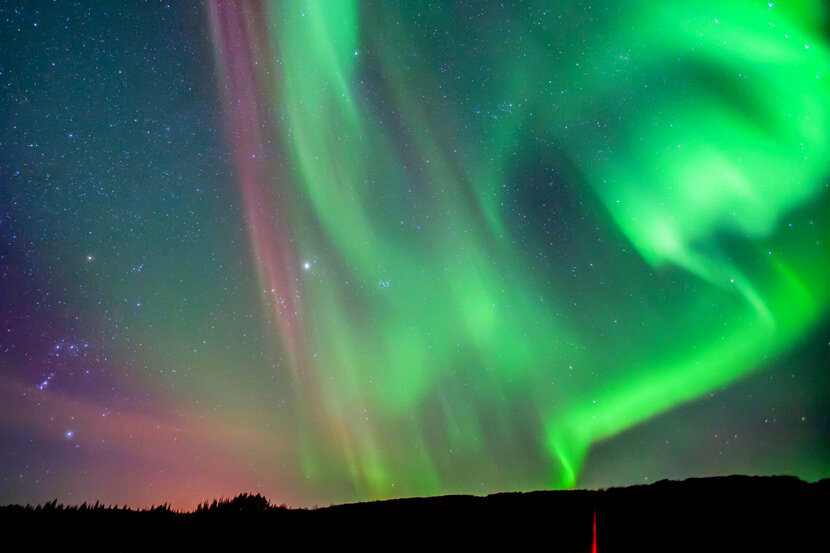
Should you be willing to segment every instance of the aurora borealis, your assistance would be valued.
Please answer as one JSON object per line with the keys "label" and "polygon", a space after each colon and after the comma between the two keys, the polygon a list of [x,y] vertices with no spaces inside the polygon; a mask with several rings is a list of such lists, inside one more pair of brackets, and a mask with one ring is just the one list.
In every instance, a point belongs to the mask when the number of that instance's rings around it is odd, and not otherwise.
{"label": "aurora borealis", "polygon": [[415,495],[626,485],[663,478],[736,473],[826,477],[830,468],[828,370],[830,119],[830,15],[823,1],[576,2],[379,2],[297,1],[94,5],[3,2],[0,14],[0,125],[0,503],[41,501],[193,504],[250,490],[283,504],[308,505]]}

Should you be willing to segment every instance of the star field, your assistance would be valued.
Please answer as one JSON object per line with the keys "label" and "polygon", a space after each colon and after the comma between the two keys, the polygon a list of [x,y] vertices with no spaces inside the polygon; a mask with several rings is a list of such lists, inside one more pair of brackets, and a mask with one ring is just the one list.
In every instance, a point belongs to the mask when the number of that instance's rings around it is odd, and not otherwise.
{"label": "star field", "polygon": [[204,500],[250,491],[296,506],[417,495],[625,485],[670,478],[737,473],[828,477],[828,228],[830,173],[830,49],[827,5],[819,1],[674,3],[587,1],[513,3],[304,1],[290,2],[0,3],[0,503],[90,502],[191,507]]}

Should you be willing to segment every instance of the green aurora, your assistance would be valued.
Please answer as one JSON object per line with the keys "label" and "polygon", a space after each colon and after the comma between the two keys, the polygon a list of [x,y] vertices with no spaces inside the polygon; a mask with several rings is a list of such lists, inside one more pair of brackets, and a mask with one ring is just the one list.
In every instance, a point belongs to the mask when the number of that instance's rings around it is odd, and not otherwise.
{"label": "green aurora", "polygon": [[[35,12],[38,26],[10,19],[0,36],[18,37],[0,51],[0,89],[11,70],[19,83],[2,88],[4,137],[0,194],[0,322],[0,468],[0,501],[90,501],[187,506],[244,491],[261,492],[279,504],[306,505],[407,496],[632,484],[656,474],[664,436],[672,436],[678,478],[738,470],[752,474],[787,471],[806,479],[828,476],[827,334],[830,262],[830,18],[827,2],[806,0],[440,2],[331,0],[227,1],[177,6],[53,7]],[[725,420],[751,427],[741,410],[780,421],[746,437],[756,448],[719,436]]]}
{"label": "green aurora", "polygon": [[[474,14],[475,8],[413,3],[366,6],[342,1],[266,5],[271,68],[280,84],[269,91],[289,162],[279,185],[297,202],[288,215],[301,260],[315,260],[302,286],[303,320],[323,417],[339,429],[337,444],[319,440],[308,427],[301,447],[304,474],[311,479],[345,468],[361,498],[440,493],[457,481],[447,451],[488,475],[500,469],[490,450],[528,447],[514,442],[513,430],[532,428],[548,470],[516,479],[519,487],[573,487],[590,445],[763,367],[765,359],[790,347],[827,309],[827,259],[806,236],[789,238],[781,217],[815,201],[824,190],[830,153],[830,87],[821,74],[830,59],[820,26],[825,16],[820,3],[697,2],[655,7],[654,2],[593,3],[590,11],[557,5],[558,17],[542,2],[518,10],[507,29],[522,39],[501,46],[506,13]],[[578,223],[563,222],[559,209],[580,210]],[[597,279],[595,266],[617,273]],[[585,233],[557,227],[577,224]]]}

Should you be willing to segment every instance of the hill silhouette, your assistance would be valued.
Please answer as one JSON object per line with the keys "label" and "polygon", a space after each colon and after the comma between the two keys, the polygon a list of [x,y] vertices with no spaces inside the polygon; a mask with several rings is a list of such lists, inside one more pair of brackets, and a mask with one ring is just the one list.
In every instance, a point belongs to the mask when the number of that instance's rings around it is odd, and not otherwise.
{"label": "hill silhouette", "polygon": [[765,477],[733,476],[658,482],[654,484],[602,490],[548,491],[501,493],[486,496],[458,495],[398,499],[300,509],[272,505],[264,496],[247,494],[202,504],[192,513],[176,512],[168,504],[141,510],[101,505],[63,506],[55,500],[40,506],[0,506],[0,529],[7,546],[17,535],[25,543],[66,549],[70,543],[86,550],[133,551],[179,549],[196,550],[284,549],[297,538],[311,545],[399,548],[415,546],[436,547],[504,544],[514,546],[538,544],[548,551],[575,552],[602,551],[799,551],[827,545],[829,479],[810,484],[789,476]]}

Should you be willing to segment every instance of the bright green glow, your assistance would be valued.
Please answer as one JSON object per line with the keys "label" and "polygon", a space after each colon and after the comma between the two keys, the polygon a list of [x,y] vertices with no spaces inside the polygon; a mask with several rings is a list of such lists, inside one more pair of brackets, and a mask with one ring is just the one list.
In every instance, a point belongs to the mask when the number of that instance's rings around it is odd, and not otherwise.
{"label": "bright green glow", "polygon": [[[541,25],[513,23],[523,40],[503,43],[497,23],[466,29],[461,40],[449,7],[360,8],[354,1],[306,2],[269,6],[269,27],[283,84],[275,95],[293,173],[285,175],[306,207],[294,216],[300,255],[315,261],[303,284],[307,341],[323,402],[323,418],[337,440],[317,438],[309,425],[301,453],[307,473],[343,474],[365,498],[469,489],[469,473],[502,487],[574,486],[590,445],[763,367],[765,359],[790,347],[827,309],[827,258],[810,249],[809,239],[788,238],[782,218],[814,201],[824,189],[830,155],[829,53],[819,34],[824,15],[819,2],[764,3],[735,1],[595,3],[596,21],[562,6],[566,18]],[[577,207],[612,222],[622,235],[607,235],[616,245],[543,240],[530,245],[521,218],[538,223],[555,209],[559,196],[542,190],[530,205],[514,205],[534,166],[552,169],[555,190],[579,190]],[[529,427],[550,467],[522,477],[499,473]],[[594,259],[614,279],[585,288],[562,275],[578,263],[580,275]],[[384,32],[396,22],[418,20],[420,26]],[[438,59],[454,60],[457,66],[442,73]],[[523,167],[517,152],[538,150]],[[634,251],[638,257],[617,257],[617,250]],[[550,226],[574,224],[553,216]],[[630,329],[617,336],[616,319]],[[470,55],[470,43],[488,45]]]}

